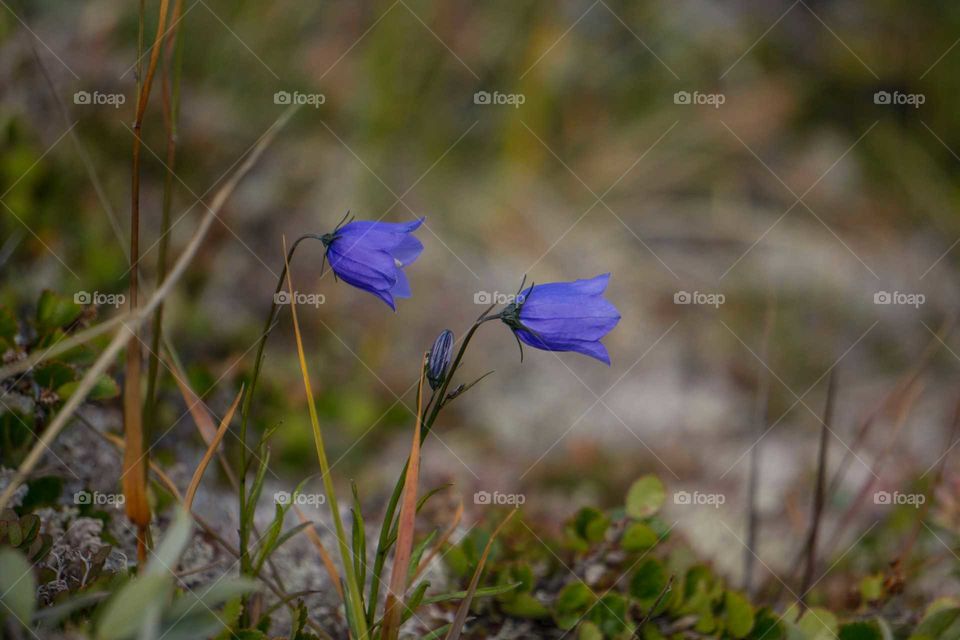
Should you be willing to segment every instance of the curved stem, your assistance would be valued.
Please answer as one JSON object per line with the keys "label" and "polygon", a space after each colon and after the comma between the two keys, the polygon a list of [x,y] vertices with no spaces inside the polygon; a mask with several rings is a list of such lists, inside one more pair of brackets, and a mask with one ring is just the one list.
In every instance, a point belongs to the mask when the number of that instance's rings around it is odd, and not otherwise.
{"label": "curved stem", "polygon": [[250,574],[251,570],[248,548],[249,528],[244,515],[247,511],[246,496],[246,479],[248,463],[247,454],[247,426],[254,393],[261,369],[267,340],[275,324],[278,308],[276,296],[282,290],[287,273],[287,265],[291,262],[298,246],[303,240],[310,239],[320,240],[322,236],[315,234],[304,234],[295,240],[289,250],[278,280],[268,316],[259,340],[252,376],[241,407],[239,494],[240,517],[239,522],[239,542],[241,574]]}

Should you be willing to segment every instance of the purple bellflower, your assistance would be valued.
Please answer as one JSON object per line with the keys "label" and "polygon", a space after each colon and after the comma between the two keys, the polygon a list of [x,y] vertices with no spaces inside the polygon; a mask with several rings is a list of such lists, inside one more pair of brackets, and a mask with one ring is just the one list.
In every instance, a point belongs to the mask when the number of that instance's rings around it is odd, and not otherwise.
{"label": "purple bellflower", "polygon": [[351,221],[322,236],[321,240],[326,248],[326,258],[336,276],[354,287],[367,291],[378,297],[396,311],[395,298],[409,298],[411,294],[410,286],[403,269],[414,262],[423,250],[423,245],[412,233],[423,223],[424,217],[410,222],[396,223],[373,221]]}
{"label": "purple bellflower", "polygon": [[603,297],[610,277],[608,273],[593,278],[531,286],[518,294],[515,302],[508,305],[500,315],[500,319],[512,329],[518,340],[534,348],[549,351],[573,351],[592,357],[610,366],[609,354],[600,340],[616,326],[621,317],[615,306]]}

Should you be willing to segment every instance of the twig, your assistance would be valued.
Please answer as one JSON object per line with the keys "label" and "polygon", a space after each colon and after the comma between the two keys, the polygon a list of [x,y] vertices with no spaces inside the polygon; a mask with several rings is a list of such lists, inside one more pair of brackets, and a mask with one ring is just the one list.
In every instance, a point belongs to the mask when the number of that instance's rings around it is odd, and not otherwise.
{"label": "twig", "polygon": [[799,592],[801,609],[805,607],[805,597],[813,581],[814,571],[816,564],[816,553],[817,541],[824,504],[827,460],[830,425],[833,419],[835,397],[836,393],[836,373],[831,372],[828,381],[827,395],[820,437],[817,475],[813,506],[811,517],[810,530],[806,546],[806,566]]}
{"label": "twig", "polygon": [[633,637],[638,638],[642,638],[642,630],[644,626],[651,618],[666,596],[671,590],[675,576],[671,574],[667,584],[658,596],[656,600],[644,617],[637,626]]}

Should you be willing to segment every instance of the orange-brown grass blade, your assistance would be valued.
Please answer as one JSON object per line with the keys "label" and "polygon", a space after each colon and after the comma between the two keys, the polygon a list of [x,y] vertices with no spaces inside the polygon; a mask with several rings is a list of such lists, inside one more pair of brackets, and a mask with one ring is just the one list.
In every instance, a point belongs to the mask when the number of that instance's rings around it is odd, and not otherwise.
{"label": "orange-brown grass blade", "polygon": [[459,525],[464,511],[463,501],[461,499],[450,525],[440,537],[422,561],[409,581],[410,584],[414,583],[417,579],[446,544]]}
{"label": "orange-brown grass blade", "polygon": [[[205,444],[209,446],[216,436],[217,429],[210,414],[202,400],[191,387],[185,373],[180,366],[170,344],[166,342],[166,355],[163,359],[175,380],[190,413]],[[217,455],[220,465],[232,487],[238,488],[238,481],[236,475],[224,455],[221,447],[217,447]]]}
{"label": "orange-brown grass blade", "polygon": [[191,511],[193,501],[203,475],[225,434],[236,409],[243,395],[243,389],[241,385],[241,388],[232,404],[223,418],[219,427],[213,439],[209,444],[207,449],[197,468],[194,473],[187,491],[184,503],[187,511]]}
{"label": "orange-brown grass blade", "polygon": [[185,374],[170,356],[165,359],[191,415],[205,444],[209,446],[214,441],[218,430],[200,397],[191,388]]}
{"label": "orange-brown grass blade", "polygon": [[413,544],[420,459],[420,443],[422,404],[422,390],[426,365],[426,354],[420,366],[420,373],[417,391],[417,400],[416,421],[399,516],[396,549],[386,602],[381,636],[382,640],[395,640],[399,633],[399,629],[403,596],[406,590],[409,567]]}
{"label": "orange-brown grass blade", "polygon": [[[332,582],[342,602],[344,601],[344,597],[339,574],[331,557],[326,550],[319,535],[316,531],[314,526],[305,528],[305,533],[318,552]],[[293,505],[294,510],[301,522],[309,521],[297,505]]]}
{"label": "orange-brown grass blade", "polygon": [[464,625],[486,561],[494,541],[502,529],[517,511],[515,507],[496,528],[490,537],[480,558],[467,590],[466,596],[460,604],[454,620],[450,629],[445,640],[458,640],[462,632],[463,625]]}
{"label": "orange-brown grass blade", "polygon": [[133,336],[127,344],[128,353],[126,372],[126,385],[123,402],[125,444],[122,469],[122,487],[125,500],[125,510],[128,517],[137,527],[137,547],[138,559],[142,564],[146,559],[146,537],[150,519],[150,513],[146,488],[146,455],[144,451],[144,438],[141,412],[139,339]]}

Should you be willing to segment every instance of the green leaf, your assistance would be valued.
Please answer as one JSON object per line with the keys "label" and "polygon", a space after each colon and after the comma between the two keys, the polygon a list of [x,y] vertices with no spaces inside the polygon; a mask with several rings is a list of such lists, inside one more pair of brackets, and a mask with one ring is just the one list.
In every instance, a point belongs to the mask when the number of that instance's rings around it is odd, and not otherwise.
{"label": "green leaf", "polygon": [[[351,481],[351,489],[353,501],[352,512],[352,551],[354,566],[354,570],[361,592],[366,585],[367,563],[366,540],[365,527],[361,507],[358,488],[355,482]],[[408,574],[412,577],[412,573]]]}
{"label": "green leaf", "polygon": [[631,552],[640,552],[645,551],[655,546],[659,540],[657,533],[650,527],[646,524],[642,522],[632,522],[626,529],[621,539],[620,545],[624,551]]}
{"label": "green leaf", "polygon": [[66,363],[58,361],[50,361],[40,365],[34,370],[33,377],[35,382],[41,387],[46,389],[55,390],[65,384],[74,380],[75,376],[75,369]]}
{"label": "green leaf", "polygon": [[405,622],[414,615],[415,611],[421,606],[427,589],[431,584],[427,581],[421,581],[416,587],[404,603],[404,610],[402,611],[401,622]]}
{"label": "green leaf", "polygon": [[589,613],[589,619],[597,625],[605,636],[614,637],[628,629],[629,607],[627,600],[619,594],[610,592],[603,596],[597,605],[592,608]]}
{"label": "green leaf", "polygon": [[452,624],[446,624],[430,632],[420,640],[437,640],[442,637],[452,628]]}
{"label": "green leaf", "polygon": [[874,574],[876,575],[867,576],[862,579],[859,586],[861,597],[865,602],[873,602],[881,600],[884,594],[883,578],[882,574]]}
{"label": "green leaf", "polygon": [[882,634],[876,622],[872,621],[858,621],[845,624],[840,627],[838,636],[839,640],[883,640]]}
{"label": "green leaf", "polygon": [[[105,374],[97,378],[87,397],[91,401],[107,400],[117,397],[120,392],[119,386],[113,378]],[[70,398],[76,391],[80,383],[79,381],[72,381],[58,387],[56,391],[62,400]]]}
{"label": "green leaf", "polygon": [[756,613],[754,627],[750,636],[751,640],[785,640],[787,633],[786,628],[779,615],[778,615],[768,607],[764,607]]}
{"label": "green leaf", "polygon": [[813,607],[804,612],[797,625],[804,634],[807,640],[836,640],[838,629],[838,625],[836,617],[829,611],[825,609],[817,607]]}
{"label": "green leaf", "polygon": [[584,507],[578,511],[574,518],[573,526],[575,533],[580,539],[590,543],[594,543],[602,541],[610,524],[610,519],[597,509],[589,507]]}
{"label": "green leaf", "polygon": [[20,625],[29,628],[35,607],[36,581],[30,564],[23,555],[12,549],[0,549],[0,603],[5,606],[0,607],[0,618],[5,617],[8,612],[12,614]]}
{"label": "green leaf", "polygon": [[147,573],[129,581],[104,605],[97,627],[97,640],[122,640],[135,637],[143,625],[146,611],[153,605],[166,601],[173,589],[172,574]]}
{"label": "green leaf", "polygon": [[37,328],[41,334],[69,325],[79,316],[83,309],[81,305],[76,304],[71,300],[50,290],[44,290],[39,298],[37,309]]}
{"label": "green leaf", "polygon": [[566,630],[572,629],[586,613],[596,600],[595,594],[583,583],[578,581],[567,584],[558,595],[554,607],[554,618],[559,628]]}
{"label": "green leaf", "polygon": [[62,493],[63,485],[63,479],[56,476],[43,476],[32,479],[27,483],[28,491],[21,504],[21,508],[26,511],[35,509],[44,506],[54,506]]}
{"label": "green leaf", "polygon": [[206,610],[216,608],[237,597],[256,591],[258,587],[258,583],[250,578],[223,578],[209,587],[201,586],[186,591],[174,600],[167,612],[166,616],[176,618],[198,609]]}
{"label": "green leaf", "polygon": [[655,475],[646,475],[635,481],[628,490],[626,501],[626,512],[631,518],[641,519],[654,515],[664,503],[666,495],[665,489],[661,481]]}
{"label": "green leaf", "polygon": [[[960,608],[938,608],[927,613],[910,637],[910,640],[949,640],[948,630],[955,631],[960,624]],[[957,637],[957,633],[953,633],[952,637]]]}
{"label": "green leaf", "polygon": [[170,576],[177,565],[191,538],[193,526],[191,517],[183,508],[177,508],[172,522],[148,563],[146,570],[148,574]]}
{"label": "green leaf", "polygon": [[208,638],[220,631],[226,629],[223,621],[214,612],[202,607],[196,607],[186,615],[175,617],[167,621],[158,636],[164,640],[195,640],[199,638]]}
{"label": "green leaf", "polygon": [[[519,584],[510,584],[508,585],[500,585],[482,588],[478,588],[474,594],[474,598],[494,596],[500,595],[508,592],[516,588]],[[426,605],[456,600],[460,600],[466,597],[467,591],[463,590],[461,591],[451,592],[428,597],[422,602]]]}
{"label": "green leaf", "polygon": [[422,558],[427,549],[433,542],[439,532],[438,530],[433,530],[422,540],[415,546],[411,554],[408,572],[408,580],[412,579],[416,571],[420,564]]}
{"label": "green leaf", "polygon": [[635,599],[650,607],[666,586],[669,580],[666,569],[658,559],[648,558],[641,563],[632,577],[629,586],[629,594]]}
{"label": "green leaf", "polygon": [[519,593],[510,601],[501,605],[502,610],[509,615],[516,617],[530,619],[540,619],[549,617],[550,611],[538,600],[531,593]]}
{"label": "green leaf", "polygon": [[578,640],[603,640],[604,637],[598,626],[589,621],[585,621],[580,624],[578,631]]}
{"label": "green leaf", "polygon": [[729,635],[738,640],[746,637],[754,627],[755,619],[753,608],[747,599],[741,594],[731,591],[726,591],[724,599],[724,617],[726,621],[726,627]]}

